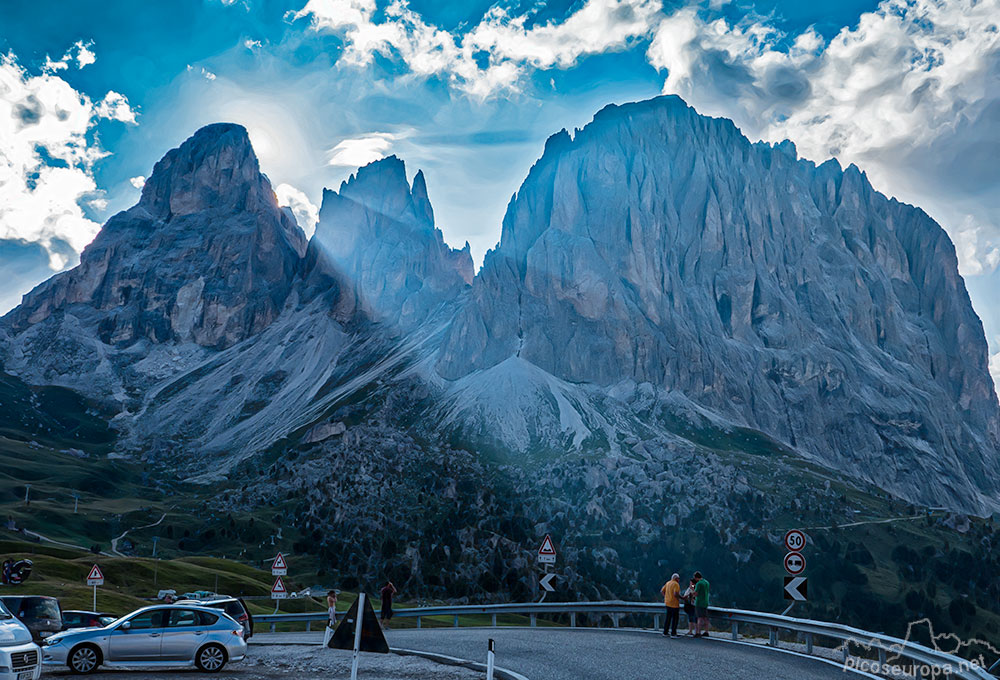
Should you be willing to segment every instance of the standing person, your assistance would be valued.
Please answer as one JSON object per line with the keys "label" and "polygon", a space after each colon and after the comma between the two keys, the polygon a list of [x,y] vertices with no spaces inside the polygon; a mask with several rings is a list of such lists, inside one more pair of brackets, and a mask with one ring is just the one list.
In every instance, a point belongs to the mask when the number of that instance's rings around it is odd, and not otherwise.
{"label": "standing person", "polygon": [[663,633],[664,637],[668,635],[672,638],[677,638],[677,628],[679,620],[680,602],[679,596],[680,592],[679,574],[674,573],[669,581],[660,589],[664,597],[664,602],[666,610],[666,615]]}
{"label": "standing person", "polygon": [[384,622],[391,620],[393,614],[392,609],[392,603],[393,597],[398,591],[391,581],[387,581],[385,586],[380,589],[381,601],[381,611],[380,618]]}
{"label": "standing person", "polygon": [[708,610],[710,602],[710,586],[708,580],[704,578],[700,572],[695,572],[696,581],[695,590],[695,604],[697,619],[696,634],[704,637],[709,636],[709,617]]}
{"label": "standing person", "polygon": [[681,599],[683,603],[688,625],[688,636],[693,638],[695,634],[696,616],[696,609],[694,603],[696,580],[692,577],[689,582],[689,585],[682,595]]}
{"label": "standing person", "polygon": [[337,616],[336,610],[337,600],[337,591],[332,589],[327,592],[326,600],[328,608],[328,628],[335,629]]}

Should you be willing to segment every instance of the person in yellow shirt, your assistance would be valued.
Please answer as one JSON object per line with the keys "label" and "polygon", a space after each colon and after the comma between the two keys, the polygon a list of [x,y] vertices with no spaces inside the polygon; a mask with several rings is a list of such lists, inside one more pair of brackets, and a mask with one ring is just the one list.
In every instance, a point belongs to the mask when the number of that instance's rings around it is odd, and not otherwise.
{"label": "person in yellow shirt", "polygon": [[672,638],[678,638],[677,629],[679,618],[680,603],[679,596],[680,591],[679,578],[679,574],[674,573],[669,581],[660,589],[664,597],[664,602],[666,609],[666,615],[663,633],[664,637],[668,635]]}

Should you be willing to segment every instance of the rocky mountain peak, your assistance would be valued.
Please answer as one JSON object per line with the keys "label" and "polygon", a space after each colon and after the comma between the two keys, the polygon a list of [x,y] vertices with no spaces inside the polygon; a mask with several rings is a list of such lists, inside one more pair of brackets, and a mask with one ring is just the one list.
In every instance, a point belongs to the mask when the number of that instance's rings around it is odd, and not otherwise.
{"label": "rocky mountain peak", "polygon": [[267,181],[261,174],[258,161],[245,128],[237,124],[217,123],[202,128],[177,148],[170,151],[156,164],[143,189],[139,205],[154,215],[163,219],[212,210],[256,210],[273,201]]}
{"label": "rocky mountain peak", "polygon": [[364,166],[341,185],[339,192],[325,191],[314,241],[324,248],[337,268],[353,284],[362,309],[377,319],[406,327],[422,320],[441,304],[452,301],[473,279],[473,263],[469,249],[454,250],[445,243],[442,232],[436,229],[424,174],[418,170],[411,184],[407,181],[404,161],[395,156],[390,156]]}
{"label": "rocky mountain peak", "polygon": [[50,279],[26,295],[21,305],[3,319],[15,332],[51,319],[52,324],[72,323],[90,329],[105,344],[128,345],[143,339],[155,342],[191,341],[204,346],[226,347],[263,329],[278,315],[291,291],[307,243],[301,230],[278,205],[267,178],[263,176],[244,127],[224,123],[203,127],[178,147],[168,152],[155,166],[136,206],[112,217],[82,254],[79,266]]}

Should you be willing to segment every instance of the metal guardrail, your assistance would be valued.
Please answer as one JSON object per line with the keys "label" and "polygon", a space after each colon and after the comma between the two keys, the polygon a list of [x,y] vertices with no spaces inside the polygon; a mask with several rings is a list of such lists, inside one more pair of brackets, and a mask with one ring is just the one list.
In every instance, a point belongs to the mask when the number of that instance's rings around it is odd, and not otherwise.
{"label": "metal guardrail", "polygon": [[[806,654],[813,654],[814,637],[833,639],[841,643],[835,649],[842,650],[844,663],[852,656],[851,646],[876,653],[880,664],[886,664],[890,659],[903,658],[916,664],[942,669],[938,676],[948,677],[943,669],[951,669],[950,677],[966,680],[996,680],[990,673],[966,660],[913,642],[840,624],[744,610],[712,607],[709,611],[709,618],[728,627],[733,640],[739,639],[740,624],[759,626],[769,629],[769,646],[779,647],[778,631],[794,632],[803,635]],[[478,605],[446,605],[395,609],[393,617],[415,617],[419,629],[423,617],[451,616],[456,628],[461,616],[490,615],[492,627],[497,627],[497,615],[529,615],[530,626],[536,627],[538,615],[569,615],[571,627],[576,627],[578,614],[609,615],[616,629],[622,615],[645,615],[653,617],[654,628],[659,629],[660,617],[665,614],[663,604],[619,601],[561,602]],[[291,622],[325,622],[328,616],[326,612],[262,615],[254,616],[255,622],[270,625],[273,631],[275,623]]]}

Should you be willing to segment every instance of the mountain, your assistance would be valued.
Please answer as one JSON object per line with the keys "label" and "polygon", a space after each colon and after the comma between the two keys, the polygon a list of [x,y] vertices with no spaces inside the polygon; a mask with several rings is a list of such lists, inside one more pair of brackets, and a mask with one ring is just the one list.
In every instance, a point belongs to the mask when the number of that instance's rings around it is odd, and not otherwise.
{"label": "mountain", "polygon": [[362,309],[375,319],[408,328],[420,323],[442,302],[451,301],[472,282],[474,270],[468,242],[462,250],[453,250],[445,244],[441,231],[436,229],[423,173],[417,170],[411,186],[407,182],[404,162],[394,155],[364,166],[342,184],[338,193],[325,189],[315,237],[340,272],[354,284]]}
{"label": "mountain", "polygon": [[[554,135],[508,207],[499,243],[474,278],[469,249],[450,249],[435,226],[423,173],[408,181],[403,161],[393,156],[368,165],[324,198],[317,232],[309,242],[275,199],[242,127],[225,123],[205,127],[158,162],[136,206],[111,218],[74,268],[38,286],[0,322],[0,356],[8,376],[29,385],[67,387],[113,411],[117,451],[200,481],[228,479],[262,499],[313,498],[295,517],[305,530],[330,530],[334,516],[360,541],[367,527],[398,522],[429,536],[474,522],[477,560],[498,559],[500,544],[487,538],[498,516],[510,519],[498,498],[514,494],[524,510],[519,533],[555,521],[581,540],[612,531],[623,553],[661,539],[663,517],[735,526],[724,545],[753,530],[737,510],[764,504],[774,513],[800,491],[831,512],[845,513],[829,480],[915,502],[987,514],[1000,506],[1000,410],[986,366],[986,343],[958,271],[954,249],[943,230],[921,211],[881,196],[856,168],[798,160],[793,145],[750,144],[729,121],[702,117],[674,96],[603,109],[585,129]],[[395,473],[409,471],[388,488],[418,505],[440,491],[433,513],[415,524],[386,497],[374,517],[355,494]],[[678,474],[703,486],[712,513],[701,515]],[[638,578],[616,558],[605,555],[608,583]],[[321,501],[333,497],[356,498],[357,522]],[[757,494],[781,473],[795,479],[765,502]],[[547,520],[546,498],[561,509]],[[427,471],[452,469],[451,481]]]}
{"label": "mountain", "polygon": [[1000,412],[989,373],[986,341],[958,270],[954,248],[944,231],[923,212],[877,193],[857,167],[797,160],[793,145],[751,144],[729,120],[702,117],[675,96],[604,109],[582,130],[554,135],[507,209],[499,246],[488,254],[466,303],[447,332],[436,366],[442,378],[464,386],[454,401],[481,429],[480,414],[488,411],[497,426],[486,429],[499,446],[561,448],[569,432],[575,445],[614,448],[623,428],[606,423],[608,395],[630,410],[641,426],[671,430],[705,421],[757,430],[812,460],[928,505],[947,504],[983,511],[996,507],[1000,496]]}

